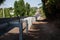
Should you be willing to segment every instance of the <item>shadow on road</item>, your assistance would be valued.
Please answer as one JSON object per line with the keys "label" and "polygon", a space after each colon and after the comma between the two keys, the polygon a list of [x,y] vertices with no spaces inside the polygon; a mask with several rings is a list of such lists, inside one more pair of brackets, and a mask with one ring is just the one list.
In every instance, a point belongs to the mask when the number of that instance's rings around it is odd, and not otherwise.
{"label": "shadow on road", "polygon": [[57,27],[60,27],[59,23],[60,25],[59,21],[51,21],[49,22],[45,20],[40,21],[42,20],[38,21],[34,23],[33,24],[31,28],[33,30],[30,30],[30,35],[34,35],[32,36],[37,39],[34,40],[60,40],[60,29]]}
{"label": "shadow on road", "polygon": [[[38,21],[34,23],[33,24],[28,33],[28,35],[24,33],[23,34],[23,40],[60,40],[60,29],[58,28],[58,24],[60,28],[59,22],[55,21],[54,22],[42,21]],[[0,37],[0,40],[19,40],[19,33],[8,33]]]}

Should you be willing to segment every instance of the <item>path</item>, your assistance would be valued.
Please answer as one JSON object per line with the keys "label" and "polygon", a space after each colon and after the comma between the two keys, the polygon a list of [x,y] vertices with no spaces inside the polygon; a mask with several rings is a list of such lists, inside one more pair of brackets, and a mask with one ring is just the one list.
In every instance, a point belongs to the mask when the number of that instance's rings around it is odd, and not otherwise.
{"label": "path", "polygon": [[19,40],[19,29],[20,28],[16,27],[14,28],[7,33],[5,33],[5,35],[0,36],[0,40]]}
{"label": "path", "polygon": [[[58,32],[57,27],[56,29],[52,23],[49,23],[45,21],[42,22],[37,22],[33,23],[33,24],[28,33],[28,36],[24,31],[23,37],[24,39],[22,40],[60,40],[60,35],[59,37],[60,34],[57,35],[56,33]],[[19,29],[20,28],[16,27],[4,35],[0,37],[0,40],[19,40]]]}
{"label": "path", "polygon": [[41,31],[41,27],[46,26],[47,26],[47,22],[37,22],[33,23],[33,25],[29,31],[29,32],[28,36],[29,35],[28,39],[24,38],[27,40],[40,40],[41,35],[42,37]]}
{"label": "path", "polygon": [[44,21],[43,22],[39,21],[41,22],[37,22],[33,23],[33,25],[29,31],[29,35],[28,40],[60,40],[60,28],[59,30],[58,25],[56,26],[57,23]]}

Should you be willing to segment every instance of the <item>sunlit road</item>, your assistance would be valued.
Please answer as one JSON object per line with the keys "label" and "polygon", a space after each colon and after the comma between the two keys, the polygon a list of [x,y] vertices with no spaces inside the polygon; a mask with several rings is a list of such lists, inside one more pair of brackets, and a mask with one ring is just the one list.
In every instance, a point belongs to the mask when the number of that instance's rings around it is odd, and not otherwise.
{"label": "sunlit road", "polygon": [[11,21],[3,23],[0,23],[0,35],[2,35],[10,30],[15,27],[18,27],[19,25],[19,20],[11,20]]}

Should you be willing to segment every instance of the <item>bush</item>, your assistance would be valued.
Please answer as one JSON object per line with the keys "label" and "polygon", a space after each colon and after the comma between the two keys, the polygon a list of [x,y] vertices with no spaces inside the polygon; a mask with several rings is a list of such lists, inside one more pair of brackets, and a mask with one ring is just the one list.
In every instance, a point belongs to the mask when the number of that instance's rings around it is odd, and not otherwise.
{"label": "bush", "polygon": [[43,9],[45,13],[47,19],[53,19],[51,20],[59,19],[60,15],[60,0],[42,0],[43,5]]}

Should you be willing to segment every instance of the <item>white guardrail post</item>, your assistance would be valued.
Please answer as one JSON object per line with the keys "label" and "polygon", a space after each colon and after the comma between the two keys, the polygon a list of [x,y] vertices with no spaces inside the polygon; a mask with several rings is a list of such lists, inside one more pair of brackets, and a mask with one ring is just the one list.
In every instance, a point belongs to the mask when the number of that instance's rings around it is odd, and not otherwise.
{"label": "white guardrail post", "polygon": [[32,23],[36,21],[35,17],[27,17],[28,19],[28,27],[29,27],[28,29],[29,31],[32,25]]}

